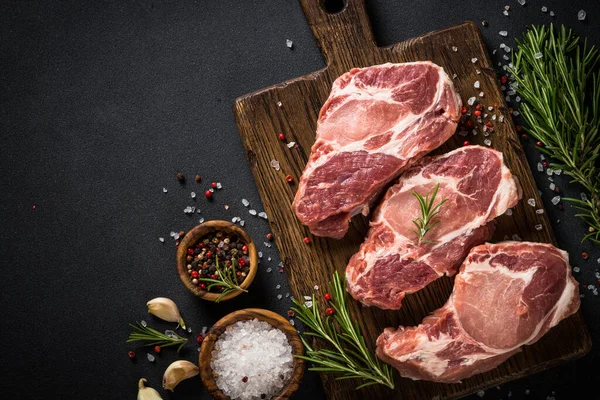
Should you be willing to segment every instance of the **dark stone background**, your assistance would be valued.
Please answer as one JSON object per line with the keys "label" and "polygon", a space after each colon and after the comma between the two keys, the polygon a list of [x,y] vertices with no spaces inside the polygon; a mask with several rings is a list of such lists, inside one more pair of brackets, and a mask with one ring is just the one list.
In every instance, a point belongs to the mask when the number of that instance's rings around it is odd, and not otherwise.
{"label": "dark stone background", "polygon": [[[168,232],[191,229],[200,219],[228,219],[241,215],[252,237],[260,244],[269,227],[265,221],[249,215],[240,200],[247,197],[257,211],[262,209],[230,109],[234,100],[239,95],[323,68],[322,59],[297,1],[4,1],[0,4],[0,243],[2,319],[0,361],[0,382],[3,398],[134,399],[138,379],[145,376],[158,389],[164,368],[177,357],[174,351],[164,350],[153,365],[147,361],[144,347],[125,343],[129,323],[143,318],[162,330],[172,326],[147,315],[145,301],[157,296],[174,298],[194,333],[181,358],[197,360],[195,333],[232,310],[249,306],[263,307],[285,314],[291,301],[275,297],[289,291],[284,273],[265,271],[279,262],[276,248],[262,249],[265,255],[250,294],[220,306],[199,301],[184,289],[175,272],[175,246]],[[595,44],[600,44],[600,3],[596,0],[528,2],[524,8],[515,1],[367,1],[378,44],[386,45],[470,19],[490,22],[482,31],[490,51],[504,41],[510,45],[529,23],[566,23]],[[485,392],[485,398],[574,398],[597,398],[598,349],[583,359]],[[574,217],[574,209],[567,205],[563,213],[550,204],[551,193],[545,173],[534,172],[561,248],[569,251],[573,265],[582,269],[574,275],[584,284],[596,285],[599,249],[579,241],[587,227]],[[582,307],[596,343],[600,338],[599,298],[585,287]],[[165,398],[208,398],[197,378],[182,383],[175,394],[165,394]],[[320,382],[315,374],[307,373],[296,399],[324,398]],[[211,181],[220,181],[224,187],[210,203],[201,195]],[[563,177],[556,180],[565,195],[578,196],[580,191]],[[535,169],[540,154],[531,143],[525,143],[530,162]],[[187,204],[199,207],[202,212],[191,217],[181,212]],[[189,180],[181,186],[174,177],[181,170]],[[577,21],[577,10],[586,9],[588,16],[584,22]],[[554,18],[539,10],[543,3],[557,14]],[[126,355],[131,348],[139,354],[133,363]],[[509,18],[501,14],[506,3],[512,7]],[[293,51],[285,47],[287,37],[295,42]],[[195,173],[203,175],[202,184],[192,181]],[[588,262],[581,259],[583,249],[591,254]],[[500,29],[509,31],[508,39],[498,36]],[[191,190],[199,193],[196,200],[190,199]]]}

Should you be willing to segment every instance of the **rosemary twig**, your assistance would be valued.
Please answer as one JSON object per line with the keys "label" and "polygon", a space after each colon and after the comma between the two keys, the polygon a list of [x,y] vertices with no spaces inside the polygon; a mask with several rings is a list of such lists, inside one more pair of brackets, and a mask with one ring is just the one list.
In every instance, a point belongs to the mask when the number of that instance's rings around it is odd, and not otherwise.
{"label": "rosemary twig", "polygon": [[[394,389],[394,384],[391,368],[375,357],[369,350],[366,345],[357,323],[352,319],[347,308],[345,284],[336,272],[330,285],[332,292],[332,298],[328,304],[335,310],[333,316],[327,316],[323,321],[313,294],[311,307],[300,303],[296,299],[292,300],[296,306],[292,308],[298,318],[310,331],[304,333],[301,337],[306,349],[306,356],[296,356],[315,364],[309,369],[313,371],[341,374],[337,379],[345,379],[354,378],[361,379],[363,383],[355,388],[359,389],[370,385],[381,384]],[[306,336],[311,336],[322,339],[334,349],[315,349],[306,341]]]}
{"label": "rosemary twig", "polygon": [[164,347],[179,345],[177,351],[179,352],[183,346],[187,343],[187,339],[180,336],[173,332],[171,336],[160,332],[152,328],[141,325],[138,321],[137,325],[129,324],[133,329],[129,336],[127,343],[137,341],[143,341],[150,342],[145,344],[145,346],[153,346],[157,345]]}
{"label": "rosemary twig", "polygon": [[424,239],[424,236],[435,226],[439,223],[439,221],[433,222],[433,219],[440,213],[440,208],[448,199],[444,199],[434,206],[434,202],[439,188],[439,183],[437,183],[431,195],[427,194],[425,198],[415,191],[412,193],[417,199],[419,203],[421,211],[421,217],[418,218],[412,221],[417,229],[412,231],[417,235],[418,243],[436,244],[434,242]]}
{"label": "rosemary twig", "polygon": [[551,26],[533,26],[518,43],[518,49],[514,57],[511,71],[515,80],[513,87],[525,101],[520,107],[521,113],[527,125],[528,132],[537,140],[544,143],[540,150],[552,159],[551,167],[556,170],[560,169],[572,178],[571,182],[579,183],[589,195],[582,199],[564,198],[581,212],[575,215],[584,220],[589,226],[588,232],[581,241],[588,239],[600,245],[600,171],[597,160],[600,149],[600,76],[598,70],[600,63],[600,56],[597,49],[592,46],[588,47],[585,39],[582,44],[578,37],[563,26],[557,31]]}
{"label": "rosemary twig", "polygon": [[218,279],[206,278],[200,278],[200,281],[210,283],[205,290],[209,291],[214,287],[222,287],[223,289],[219,296],[214,302],[220,302],[221,299],[228,294],[237,291],[249,292],[247,290],[240,287],[237,280],[234,266],[235,262],[233,258],[230,266],[225,266],[224,270],[221,269],[219,265],[218,257],[215,258],[215,265]]}

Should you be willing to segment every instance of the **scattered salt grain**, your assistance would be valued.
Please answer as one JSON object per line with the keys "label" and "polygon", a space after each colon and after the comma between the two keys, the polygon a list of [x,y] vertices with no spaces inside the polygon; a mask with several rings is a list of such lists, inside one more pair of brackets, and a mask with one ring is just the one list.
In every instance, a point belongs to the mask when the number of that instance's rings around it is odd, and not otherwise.
{"label": "scattered salt grain", "polygon": [[540,231],[544,228],[543,227],[541,224],[537,224],[536,226],[535,224],[535,229],[539,231]]}
{"label": "scattered salt grain", "polygon": [[287,143],[287,147],[291,149],[293,147],[296,145],[296,142],[292,141],[292,142]]}
{"label": "scattered salt grain", "polygon": [[552,17],[556,16],[554,15],[556,14],[552,11],[550,11],[549,15]]}
{"label": "scattered salt grain", "polygon": [[578,267],[573,267],[573,271],[577,273],[580,272],[580,268]]}
{"label": "scattered salt grain", "polygon": [[266,271],[267,273],[271,273],[272,271],[272,267],[271,269],[270,267],[266,269]]}
{"label": "scattered salt grain", "polygon": [[580,10],[577,15],[578,20],[582,21],[586,19],[586,12],[584,10]]}
{"label": "scattered salt grain", "polygon": [[512,216],[513,214],[513,210],[509,208],[509,210],[508,208],[505,212],[505,214],[508,216]]}
{"label": "scattered salt grain", "polygon": [[490,146],[491,146],[491,140],[489,139],[485,139],[484,142],[485,145]]}
{"label": "scattered salt grain", "polygon": [[147,358],[149,362],[154,362],[155,360],[155,356],[151,355],[153,354],[147,353]]}
{"label": "scattered salt grain", "polygon": [[250,203],[247,199],[243,198],[241,201],[243,205],[243,206],[248,207]]}
{"label": "scattered salt grain", "polygon": [[261,251],[258,252],[258,257],[261,258],[263,257],[263,252]]}
{"label": "scattered salt grain", "polygon": [[266,212],[262,211],[264,212],[260,212],[259,211],[258,216],[264,219],[267,219],[267,215]]}
{"label": "scattered salt grain", "polygon": [[473,64],[477,62],[478,60],[478,58],[472,58],[471,61]]}
{"label": "scattered salt grain", "polygon": [[146,327],[147,327],[147,322],[145,320],[141,320],[140,323],[141,326]]}
{"label": "scattered salt grain", "polygon": [[480,87],[480,81],[475,81],[474,86],[474,88],[479,89]]}
{"label": "scattered salt grain", "polygon": [[504,122],[504,115],[500,115],[498,119],[500,123],[501,122]]}
{"label": "scattered salt grain", "polygon": [[280,294],[278,294],[277,297],[278,300],[281,300],[283,296]]}
{"label": "scattered salt grain", "polygon": [[516,241],[520,241],[522,240],[520,236],[516,234],[513,234],[512,237],[512,239]]}
{"label": "scattered salt grain", "polygon": [[544,55],[540,52],[538,52],[534,54],[534,58],[537,59],[541,59],[543,56]]}
{"label": "scattered salt grain", "polygon": [[539,215],[544,214],[544,209],[537,209],[536,211],[536,215],[537,214]]}
{"label": "scattered salt grain", "polygon": [[192,199],[196,198],[196,193],[195,192],[191,192],[190,195]]}
{"label": "scattered salt grain", "polygon": [[542,6],[541,9],[542,12],[546,13],[548,10],[546,6]]}
{"label": "scattered salt grain", "polygon": [[293,41],[289,39],[286,39],[286,46],[291,49],[293,48]]}
{"label": "scattered salt grain", "polygon": [[295,321],[292,319],[289,320],[289,321],[292,326],[296,325],[295,324]]}
{"label": "scattered salt grain", "polygon": [[557,169],[559,170],[554,170],[554,174],[557,175],[561,175],[562,171],[561,169]]}
{"label": "scattered salt grain", "polygon": [[549,186],[550,190],[553,190],[554,191],[556,187],[556,186],[552,181]]}
{"label": "scattered salt grain", "polygon": [[507,61],[510,59],[506,54],[504,56],[503,54],[503,59]]}
{"label": "scattered salt grain", "polygon": [[528,204],[533,207],[537,206],[536,205],[536,203],[535,199],[531,198],[527,200],[527,204]]}
{"label": "scattered salt grain", "polygon": [[479,97],[484,97],[484,92],[480,92],[479,95]]}
{"label": "scattered salt grain", "polygon": [[294,360],[291,347],[285,334],[280,330],[275,328],[266,322],[255,320],[241,321],[231,324],[215,343],[212,355],[211,367],[216,377],[216,384],[223,393],[233,399],[247,400],[256,399],[263,397],[270,398],[280,391],[290,378]]}
{"label": "scattered salt grain", "polygon": [[271,243],[267,242],[263,242],[263,244],[266,246],[264,247],[271,248],[272,244],[271,246]]}
{"label": "scattered salt grain", "polygon": [[278,284],[277,286],[276,284],[276,289],[280,289],[281,287],[282,286]]}
{"label": "scattered salt grain", "polygon": [[216,188],[218,189],[222,189],[222,184],[219,182],[216,183]]}
{"label": "scattered salt grain", "polygon": [[163,187],[163,193],[167,193],[168,192],[167,188]]}
{"label": "scattered salt grain", "polygon": [[269,260],[269,262],[273,259],[269,256],[267,259],[268,262]]}
{"label": "scattered salt grain", "polygon": [[315,291],[318,291],[319,290],[319,286],[317,285],[315,285],[314,288]]}
{"label": "scattered salt grain", "polygon": [[204,223],[205,219],[204,218],[200,218],[199,221],[200,224]]}
{"label": "scattered salt grain", "polygon": [[158,240],[162,243],[166,242],[165,241],[164,237],[159,237]]}
{"label": "scattered salt grain", "polygon": [[556,196],[551,199],[551,203],[554,205],[556,205],[561,201],[561,197],[560,196]]}
{"label": "scattered salt grain", "polygon": [[526,0],[518,0],[518,3],[522,6],[524,6],[526,4]]}
{"label": "scattered salt grain", "polygon": [[247,212],[249,212],[249,214],[254,216],[257,215],[257,211],[253,209],[251,209]]}
{"label": "scattered salt grain", "polygon": [[178,338],[178,335],[172,330],[165,330],[165,335],[171,338]]}
{"label": "scattered salt grain", "polygon": [[504,9],[503,14],[508,17],[509,15],[509,13],[506,9],[505,11]]}
{"label": "scattered salt grain", "polygon": [[581,192],[580,195],[581,200],[583,201],[587,201],[587,195],[583,192]]}
{"label": "scattered salt grain", "polygon": [[511,52],[511,48],[508,46],[506,46],[505,45],[504,50],[506,53],[510,53]]}
{"label": "scattered salt grain", "polygon": [[485,393],[482,389],[481,391],[479,391],[477,392],[477,396],[482,397],[480,398],[484,397]]}
{"label": "scattered salt grain", "polygon": [[455,52],[459,51],[457,50],[459,49],[455,46],[452,46],[452,50]]}
{"label": "scattered salt grain", "polygon": [[473,105],[476,100],[476,97],[470,97],[468,100],[468,105]]}
{"label": "scattered salt grain", "polygon": [[280,101],[278,101],[277,104],[278,107],[282,107],[282,102]]}
{"label": "scattered salt grain", "polygon": [[512,116],[518,116],[520,115],[519,111],[515,110],[514,110],[512,114],[514,115]]}
{"label": "scattered salt grain", "polygon": [[530,390],[528,388],[526,391],[525,389],[525,394],[528,395],[530,394]]}
{"label": "scattered salt grain", "polygon": [[540,162],[538,162],[537,165],[537,169],[539,172],[543,172],[544,168],[542,163]]}
{"label": "scattered salt grain", "polygon": [[499,35],[504,37],[508,36],[508,32],[506,31],[501,31],[500,30]]}
{"label": "scattered salt grain", "polygon": [[277,171],[281,170],[280,169],[280,164],[277,160],[273,159],[272,161],[271,159],[270,165]]}

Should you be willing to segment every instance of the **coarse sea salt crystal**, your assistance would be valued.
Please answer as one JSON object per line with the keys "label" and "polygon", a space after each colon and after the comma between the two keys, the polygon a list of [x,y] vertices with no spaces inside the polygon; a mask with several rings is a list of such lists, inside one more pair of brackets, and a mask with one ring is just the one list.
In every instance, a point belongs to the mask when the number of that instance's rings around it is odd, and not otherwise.
{"label": "coarse sea salt crystal", "polygon": [[295,146],[296,142],[292,141],[292,142],[287,143],[287,147],[291,149],[291,148]]}
{"label": "coarse sea salt crystal", "polygon": [[262,211],[264,212],[260,212],[259,211],[258,216],[264,219],[267,219],[267,215],[266,212]]}
{"label": "coarse sea salt crystal", "polygon": [[468,100],[468,104],[471,105],[473,105],[476,100],[476,97],[470,97]]}
{"label": "coarse sea salt crystal", "polygon": [[536,212],[536,214],[540,214],[538,215],[544,214],[544,209],[537,209]]}
{"label": "coarse sea salt crystal", "polygon": [[263,244],[266,246],[264,247],[271,248],[272,244],[271,246],[271,243],[267,242],[263,242]]}
{"label": "coarse sea salt crystal", "polygon": [[489,139],[485,139],[484,142],[485,145],[490,146],[491,146],[491,140]]}
{"label": "coarse sea salt crystal", "polygon": [[516,241],[520,241],[522,240],[520,236],[516,234],[513,234],[512,237],[512,239]]}
{"label": "coarse sea salt crystal", "polygon": [[583,201],[587,201],[587,199],[588,199],[586,194],[583,192],[581,192],[580,195],[581,200]]}
{"label": "coarse sea salt crystal", "polygon": [[141,326],[146,327],[147,327],[147,322],[145,320],[141,320],[140,323]]}
{"label": "coarse sea salt crystal", "polygon": [[556,187],[556,186],[552,181],[549,186],[550,190],[553,190],[554,191]]}
{"label": "coarse sea salt crystal", "polygon": [[219,182],[216,183],[216,188],[218,189],[222,189],[222,184]]}
{"label": "coarse sea salt crystal", "polygon": [[190,195],[192,199],[196,198],[196,193],[195,192],[191,192]]}
{"label": "coarse sea salt crystal", "polygon": [[556,16],[555,15],[554,11],[550,11],[549,15],[552,17]]}
{"label": "coarse sea salt crystal", "polygon": [[233,399],[245,400],[265,398],[270,398],[277,394],[288,381],[292,374],[294,361],[292,349],[284,333],[266,322],[254,319],[245,321],[239,321],[229,326],[214,344],[214,349],[212,353],[211,367],[216,377],[216,384],[223,393]]}
{"label": "coarse sea salt crystal", "polygon": [[459,49],[455,46],[452,46],[452,50],[455,52],[459,51],[457,50]]}
{"label": "coarse sea salt crystal", "polygon": [[280,289],[281,287],[282,286],[278,284],[277,286],[276,284],[276,289]]}
{"label": "coarse sea salt crystal", "polygon": [[508,17],[509,15],[509,13],[506,9],[505,11],[504,9],[503,14]]}
{"label": "coarse sea salt crystal", "polygon": [[544,168],[542,163],[540,162],[538,162],[537,165],[537,169],[539,172],[543,172]]}
{"label": "coarse sea salt crystal", "polygon": [[536,203],[535,199],[531,198],[527,200],[527,204],[528,204],[533,207],[537,206],[536,205]]}
{"label": "coarse sea salt crystal", "polygon": [[484,92],[480,92],[479,95],[479,97],[484,97]]}
{"label": "coarse sea salt crystal", "polygon": [[471,61],[472,63],[476,63],[478,60],[478,58],[472,58]]}
{"label": "coarse sea salt crystal", "polygon": [[499,31],[499,35],[504,37],[508,36],[508,32],[506,31]]}
{"label": "coarse sea salt crystal", "polygon": [[538,52],[534,54],[534,58],[537,59],[541,59],[543,56],[544,55],[540,52]]}
{"label": "coarse sea salt crystal", "polygon": [[556,205],[561,201],[561,197],[560,196],[556,196],[551,199],[551,203],[554,205]]}
{"label": "coarse sea salt crystal", "polygon": [[267,273],[271,273],[272,271],[272,267],[271,269],[270,267],[266,269],[266,271]]}
{"label": "coarse sea salt crystal", "polygon": [[243,206],[248,207],[250,203],[247,199],[243,198],[241,201],[243,205]]}
{"label": "coarse sea salt crystal", "polygon": [[249,214],[254,216],[257,215],[257,211],[253,209],[251,209],[247,212],[249,212]]}
{"label": "coarse sea salt crystal", "polygon": [[200,224],[204,223],[205,219],[204,218],[200,218],[199,221]]}
{"label": "coarse sea salt crystal", "polygon": [[508,216],[512,216],[513,214],[513,210],[509,208],[509,210],[508,208],[505,212],[505,214]]}
{"label": "coarse sea salt crystal", "polygon": [[526,0],[518,0],[518,3],[523,6],[526,4]]}
{"label": "coarse sea salt crystal", "polygon": [[147,353],[147,358],[149,362],[154,362],[155,360],[155,356],[151,355],[153,354]]}
{"label": "coarse sea salt crystal", "polygon": [[554,170],[554,174],[557,175],[561,175],[562,171],[561,169],[557,169],[559,170]]}
{"label": "coarse sea salt crystal", "polygon": [[163,187],[163,193],[167,193],[168,192],[167,188]]}
{"label": "coarse sea salt crystal", "polygon": [[271,159],[270,165],[277,171],[281,170],[280,169],[280,164],[277,160],[273,159],[272,161]]}
{"label": "coarse sea salt crystal", "polygon": [[477,392],[477,396],[482,397],[484,397],[485,393],[482,389],[481,391],[479,391]]}
{"label": "coarse sea salt crystal", "polygon": [[159,237],[158,240],[162,243],[166,242],[165,241],[164,237]]}
{"label": "coarse sea salt crystal", "polygon": [[549,11],[548,10],[546,6],[542,6],[541,9],[541,11],[545,13],[545,12]]}
{"label": "coarse sea salt crystal", "polygon": [[475,81],[474,86],[473,84],[474,88],[479,89],[480,87],[480,81]]}
{"label": "coarse sea salt crystal", "polygon": [[577,273],[580,272],[580,268],[578,267],[573,267],[573,271]]}
{"label": "coarse sea salt crystal", "polygon": [[280,101],[278,101],[277,104],[278,107],[282,107],[282,102]]}
{"label": "coarse sea salt crystal", "polygon": [[277,297],[278,300],[281,300],[283,296],[281,295],[283,294],[278,294]]}
{"label": "coarse sea salt crystal", "polygon": [[286,39],[286,46],[291,49],[293,48],[293,41],[289,39]]}
{"label": "coarse sea salt crystal", "polygon": [[585,10],[579,10],[578,14],[577,15],[578,20],[582,21],[586,19],[586,14]]}
{"label": "coarse sea salt crystal", "polygon": [[535,229],[539,231],[540,231],[544,228],[543,227],[541,224],[537,224],[536,226],[535,224]]}

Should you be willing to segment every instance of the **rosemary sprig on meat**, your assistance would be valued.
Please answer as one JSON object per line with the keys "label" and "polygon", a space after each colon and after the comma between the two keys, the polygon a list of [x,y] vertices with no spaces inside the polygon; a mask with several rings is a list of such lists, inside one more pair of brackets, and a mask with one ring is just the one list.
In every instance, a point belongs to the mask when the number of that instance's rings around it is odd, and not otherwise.
{"label": "rosemary sprig on meat", "polygon": [[563,171],[572,178],[571,182],[581,184],[588,195],[581,199],[564,198],[580,211],[577,215],[589,225],[588,232],[581,241],[588,239],[600,245],[600,172],[597,161],[600,149],[600,78],[598,70],[600,63],[600,55],[596,48],[587,46],[586,40],[582,41],[569,30],[562,26],[557,30],[552,26],[534,26],[526,32],[522,40],[517,42],[518,47],[513,60],[513,66],[510,70],[515,80],[513,87],[524,100],[520,108],[521,113],[526,123],[528,133],[540,142],[540,150],[551,158],[551,168]]}
{"label": "rosemary sprig on meat", "polygon": [[434,206],[434,202],[438,192],[439,186],[439,182],[435,187],[431,196],[428,194],[424,197],[415,191],[411,192],[415,196],[419,203],[421,211],[421,217],[418,218],[412,221],[417,229],[412,231],[417,235],[419,245],[423,243],[432,244],[436,243],[425,239],[424,240],[425,235],[434,227],[439,223],[439,221],[433,222],[433,219],[439,214],[441,206],[448,200],[444,199]]}
{"label": "rosemary sprig on meat", "polygon": [[[310,330],[300,335],[306,349],[306,355],[298,357],[310,362],[314,365],[309,370],[328,373],[341,374],[337,379],[345,379],[354,378],[362,380],[362,384],[355,388],[358,389],[377,384],[385,385],[393,389],[394,385],[391,368],[375,357],[366,346],[364,338],[357,323],[350,315],[347,307],[345,283],[336,271],[330,284],[332,292],[331,298],[328,303],[327,316],[323,319],[313,294],[312,301],[302,304],[295,299],[293,300],[295,305],[292,309],[300,321]],[[329,348],[314,348],[306,341],[306,336],[312,336],[320,339],[329,345]]]}
{"label": "rosemary sprig on meat", "polygon": [[212,288],[222,288],[222,291],[215,302],[219,302],[225,296],[230,293],[238,291],[249,292],[246,290],[239,286],[234,266],[235,260],[231,259],[231,266],[227,266],[223,269],[220,269],[218,257],[215,258],[215,263],[217,279],[207,278],[199,278],[200,281],[209,283],[206,289],[209,293]]}

